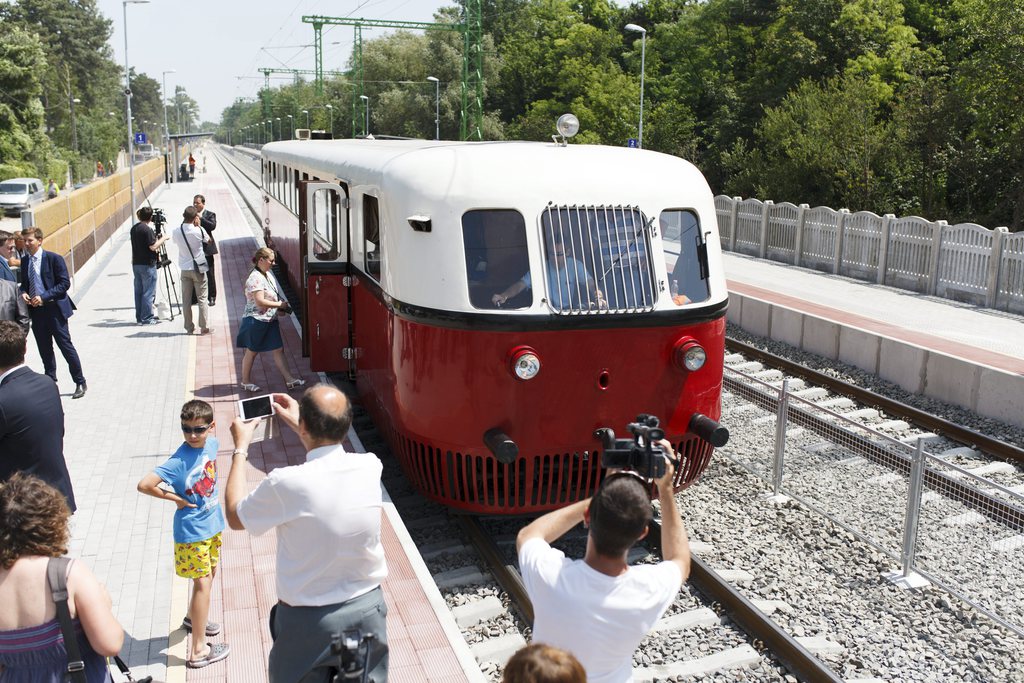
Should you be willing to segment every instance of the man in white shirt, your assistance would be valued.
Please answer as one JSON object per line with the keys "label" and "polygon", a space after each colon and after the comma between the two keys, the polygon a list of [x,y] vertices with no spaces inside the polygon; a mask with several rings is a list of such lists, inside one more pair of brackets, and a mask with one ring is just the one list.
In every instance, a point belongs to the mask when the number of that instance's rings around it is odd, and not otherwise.
{"label": "man in white shirt", "polygon": [[[532,640],[565,649],[577,657],[586,670],[589,683],[624,683],[632,680],[632,658],[640,642],[673,601],[689,572],[690,560],[688,539],[674,496],[672,463],[667,461],[665,475],[656,481],[662,513],[662,563],[629,566],[626,555],[633,544],[646,536],[652,516],[648,483],[632,473],[622,472],[607,475],[594,497],[546,514],[522,529],[517,538],[520,570],[535,611]],[[585,558],[571,561],[549,545],[582,521],[589,529]],[[661,445],[671,454],[671,446],[664,440]]]}
{"label": "man in white shirt", "polygon": [[333,386],[320,384],[307,390],[299,403],[288,394],[272,394],[277,416],[296,432],[307,451],[305,464],[273,469],[254,491],[246,493],[246,454],[257,420],[246,422],[236,418],[231,427],[235,450],[225,492],[225,509],[230,528],[260,535],[274,528],[277,532],[276,584],[279,601],[270,614],[270,627],[274,642],[269,659],[270,683],[303,683],[329,680],[326,673],[339,657],[330,653],[331,638],[353,629],[373,638],[368,641],[367,664],[372,682],[387,681],[388,655],[386,624],[387,610],[380,585],[387,572],[381,536],[382,493],[380,482],[382,466],[375,454],[347,453],[342,445],[351,424],[351,407],[345,395]]}
{"label": "man in white shirt", "polygon": [[187,334],[191,334],[195,331],[192,308],[193,294],[198,299],[200,335],[212,332],[208,325],[208,297],[207,264],[202,245],[209,239],[206,232],[201,228],[199,214],[195,207],[189,206],[184,210],[182,226],[171,231],[171,239],[177,250],[181,282],[182,296],[181,303],[185,329]]}

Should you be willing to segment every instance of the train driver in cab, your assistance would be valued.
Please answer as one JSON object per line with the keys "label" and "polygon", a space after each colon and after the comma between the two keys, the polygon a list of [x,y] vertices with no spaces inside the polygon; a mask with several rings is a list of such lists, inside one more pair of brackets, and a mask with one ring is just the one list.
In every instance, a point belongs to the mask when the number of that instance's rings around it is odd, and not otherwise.
{"label": "train driver in cab", "polygon": [[[548,299],[551,306],[557,310],[588,310],[592,308],[607,308],[607,304],[602,293],[582,262],[572,257],[567,257],[561,234],[555,233],[547,251],[547,280],[549,288]],[[524,276],[501,292],[493,295],[491,301],[495,306],[500,307],[510,299],[532,286],[531,272],[527,271]]]}

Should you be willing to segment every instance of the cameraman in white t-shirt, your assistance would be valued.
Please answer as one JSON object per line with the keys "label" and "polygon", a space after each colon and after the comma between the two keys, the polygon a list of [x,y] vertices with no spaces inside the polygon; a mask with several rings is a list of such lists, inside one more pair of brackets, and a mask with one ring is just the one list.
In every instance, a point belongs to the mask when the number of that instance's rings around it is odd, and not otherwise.
{"label": "cameraman in white t-shirt", "polygon": [[[648,482],[628,471],[609,474],[592,498],[546,514],[522,529],[517,538],[520,570],[535,611],[532,639],[570,651],[585,667],[589,683],[624,683],[632,680],[632,656],[641,641],[673,601],[690,571],[689,541],[674,496],[672,461],[668,460],[665,474],[656,481],[662,513],[662,563],[629,567],[626,554],[635,543],[646,536],[652,516]],[[589,529],[585,558],[573,561],[549,545],[582,521]],[[660,442],[666,452],[673,455],[669,442]]]}

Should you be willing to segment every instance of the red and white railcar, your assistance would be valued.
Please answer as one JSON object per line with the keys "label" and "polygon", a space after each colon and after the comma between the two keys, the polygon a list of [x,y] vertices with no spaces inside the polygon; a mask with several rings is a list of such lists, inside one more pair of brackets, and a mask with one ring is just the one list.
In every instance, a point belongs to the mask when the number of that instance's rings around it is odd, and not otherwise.
{"label": "red and white railcar", "polygon": [[685,459],[676,476],[681,487],[693,481],[706,466],[714,447],[697,433],[694,415],[719,419],[727,296],[712,194],[700,171],[681,158],[635,149],[519,142],[467,143],[402,140],[313,140],[271,143],[262,150],[265,227],[302,299],[304,348],[315,370],[348,372],[407,475],[425,495],[454,508],[475,513],[520,513],[551,509],[587,497],[601,480],[601,447],[594,430],[608,426],[621,433],[642,411],[660,416],[666,434]]}

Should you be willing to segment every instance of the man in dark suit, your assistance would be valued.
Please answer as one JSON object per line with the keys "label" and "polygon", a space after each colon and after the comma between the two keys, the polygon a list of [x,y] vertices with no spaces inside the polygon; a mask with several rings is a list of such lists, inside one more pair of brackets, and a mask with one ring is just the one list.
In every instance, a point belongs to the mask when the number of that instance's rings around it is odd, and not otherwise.
{"label": "man in dark suit", "polygon": [[28,303],[32,328],[40,355],[43,361],[45,374],[56,382],[56,364],[53,346],[55,341],[68,364],[70,373],[77,386],[71,398],[78,399],[85,395],[87,387],[78,354],[72,342],[68,326],[68,320],[76,308],[67,293],[71,283],[63,257],[42,249],[43,233],[40,228],[27,228],[22,231],[29,257],[22,261],[20,284],[23,298]]}
{"label": "man in dark suit", "polygon": [[216,228],[216,214],[205,209],[205,196],[198,194],[194,196],[193,205],[200,216],[200,227],[207,233],[209,240],[203,243],[203,249],[208,266],[207,276],[208,290],[208,305],[212,307],[216,302],[217,291],[215,273],[215,265],[213,256],[219,252],[212,233]]}
{"label": "man in dark suit", "polygon": [[50,379],[33,371],[24,364],[27,335],[17,324],[9,321],[0,321],[0,481],[6,481],[14,472],[21,471],[34,475],[58,489],[65,497],[72,513],[76,508],[73,491],[63,452],[64,416],[58,390]]}
{"label": "man in dark suit", "polygon": [[17,278],[9,263],[12,255],[16,256],[14,241],[14,236],[10,233],[6,231],[0,230],[0,280],[4,280],[17,283]]}

